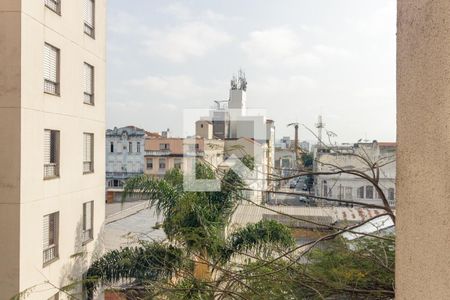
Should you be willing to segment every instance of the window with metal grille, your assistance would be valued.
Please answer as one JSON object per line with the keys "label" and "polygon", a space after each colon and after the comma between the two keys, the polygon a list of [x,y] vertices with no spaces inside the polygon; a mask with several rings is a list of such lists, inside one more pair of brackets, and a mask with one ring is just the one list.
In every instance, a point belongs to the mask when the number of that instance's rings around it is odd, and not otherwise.
{"label": "window with metal grille", "polygon": [[151,158],[147,158],[146,163],[146,168],[149,169],[153,169],[153,159]]}
{"label": "window with metal grille", "polygon": [[364,187],[359,187],[357,190],[357,197],[361,199],[364,199]]}
{"label": "window with metal grille", "polygon": [[352,191],[352,187],[345,187],[345,199],[350,200],[352,200],[353,197],[351,196],[353,196]]}
{"label": "window with metal grille", "polygon": [[57,177],[59,176],[59,131],[46,129],[44,132],[44,177],[45,179]]}
{"label": "window with metal grille", "polygon": [[159,158],[159,169],[165,169],[166,167],[166,162],[165,158],[161,158],[160,160]]}
{"label": "window with metal grille", "polygon": [[50,94],[59,95],[60,93],[59,73],[60,59],[60,50],[57,48],[45,42],[44,47],[44,92]]}
{"label": "window with metal grille", "polygon": [[84,133],[83,136],[83,173],[90,173],[94,172],[94,157],[93,153],[94,139],[94,135],[91,133]]}
{"label": "window with metal grille", "polygon": [[374,190],[373,186],[366,186],[366,199],[373,199],[374,197]]}
{"label": "window with metal grille", "polygon": [[393,188],[389,188],[388,191],[388,200],[394,200],[395,198],[395,189]]}
{"label": "window with metal grille", "polygon": [[59,14],[61,13],[61,1],[59,0],[45,0],[45,6],[49,8],[51,10]]}
{"label": "window with metal grille", "polygon": [[95,4],[94,0],[84,0],[85,4],[84,13],[84,32],[88,35],[94,38],[95,34]]}
{"label": "window with metal grille", "polygon": [[94,104],[94,67],[87,63],[84,63],[84,103],[92,105]]}
{"label": "window with metal grille", "polygon": [[59,234],[59,212],[56,212],[51,214],[43,216],[43,264],[46,265],[56,260],[59,256],[58,250]]}
{"label": "window with metal grille", "polygon": [[94,211],[93,209],[94,205],[94,201],[90,201],[83,204],[83,243],[86,243],[92,240],[93,240],[93,215]]}
{"label": "window with metal grille", "polygon": [[183,163],[181,158],[175,158],[174,163],[174,168],[178,169],[182,169],[182,165]]}

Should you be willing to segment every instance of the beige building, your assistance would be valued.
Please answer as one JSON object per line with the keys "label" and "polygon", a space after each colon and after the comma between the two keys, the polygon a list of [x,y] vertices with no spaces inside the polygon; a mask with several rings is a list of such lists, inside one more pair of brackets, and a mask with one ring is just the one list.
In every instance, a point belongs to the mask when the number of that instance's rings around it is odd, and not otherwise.
{"label": "beige building", "polygon": [[[0,139],[5,142],[0,143],[0,219],[2,223],[0,231],[0,299],[7,299],[22,291],[27,291],[25,299],[67,299],[66,293],[58,293],[58,289],[80,279],[93,253],[101,250],[97,242],[104,218],[105,168],[104,158],[105,106],[105,28],[106,0],[89,0],[71,1],[49,0],[35,1],[1,0],[0,8]],[[72,289],[69,293],[82,292]]]}
{"label": "beige building", "polygon": [[188,172],[193,162],[196,158],[204,161],[214,169],[218,167],[223,160],[224,144],[222,140],[198,138],[194,139],[172,138],[147,138],[145,142],[145,160],[144,173],[149,175],[161,177],[165,175],[167,171],[175,168],[179,168]]}

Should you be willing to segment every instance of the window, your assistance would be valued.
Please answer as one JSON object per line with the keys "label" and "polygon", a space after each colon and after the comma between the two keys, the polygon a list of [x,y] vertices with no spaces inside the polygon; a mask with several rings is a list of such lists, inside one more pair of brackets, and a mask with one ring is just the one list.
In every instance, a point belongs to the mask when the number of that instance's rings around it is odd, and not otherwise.
{"label": "window", "polygon": [[159,169],[165,169],[166,167],[166,162],[165,158],[160,158],[159,161]]}
{"label": "window", "polygon": [[361,199],[364,199],[364,187],[359,187],[357,190],[357,197]]}
{"label": "window", "polygon": [[58,212],[43,216],[43,262],[44,266],[56,260],[59,256],[58,250],[59,226],[59,212]]}
{"label": "window", "polygon": [[129,148],[128,146],[129,153],[132,153],[132,142],[129,142]]}
{"label": "window", "polygon": [[345,187],[345,199],[348,200],[352,200],[353,196],[352,198],[352,187]]}
{"label": "window", "polygon": [[44,92],[55,95],[59,95],[60,93],[59,75],[60,59],[60,50],[54,47],[49,44],[45,43],[44,48]]}
{"label": "window", "polygon": [[93,215],[94,211],[93,210],[94,204],[92,200],[91,202],[87,202],[83,204],[83,243],[86,243],[92,240],[93,240]]}
{"label": "window", "polygon": [[92,173],[94,170],[94,157],[93,153],[94,135],[90,133],[84,133],[83,136],[83,173]]}
{"label": "window", "polygon": [[366,199],[373,199],[374,195],[374,190],[373,186],[366,186]]}
{"label": "window", "polygon": [[45,0],[45,6],[51,10],[58,14],[60,14],[61,10],[61,4],[60,0]]}
{"label": "window", "polygon": [[137,142],[137,152],[140,153],[141,151],[140,146],[140,142]]}
{"label": "window", "polygon": [[160,150],[169,150],[170,148],[170,144],[165,143],[161,143],[163,144],[160,144]]}
{"label": "window", "polygon": [[147,158],[146,163],[146,167],[148,170],[153,169],[153,159],[151,158]]}
{"label": "window", "polygon": [[110,145],[110,152],[113,153],[114,151],[114,142],[111,142]]}
{"label": "window", "polygon": [[324,181],[323,184],[323,197],[328,197],[328,190],[327,181]]}
{"label": "window", "polygon": [[95,5],[94,0],[84,0],[85,4],[84,13],[84,31],[85,33],[93,38],[95,37]]}
{"label": "window", "polygon": [[46,129],[44,132],[44,179],[59,177],[59,131]]}
{"label": "window", "polygon": [[389,188],[388,191],[388,200],[395,200],[395,189],[393,188]]}
{"label": "window", "polygon": [[94,105],[94,67],[86,63],[84,63],[84,103],[87,104]]}
{"label": "window", "polygon": [[182,167],[182,159],[180,158],[175,158],[174,163],[174,168],[179,169],[183,168]]}

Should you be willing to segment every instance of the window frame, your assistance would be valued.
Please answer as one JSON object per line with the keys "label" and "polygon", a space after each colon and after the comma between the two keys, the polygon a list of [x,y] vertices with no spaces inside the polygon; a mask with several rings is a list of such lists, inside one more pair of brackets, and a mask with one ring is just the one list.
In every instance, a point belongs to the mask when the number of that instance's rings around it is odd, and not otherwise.
{"label": "window frame", "polygon": [[[83,0],[85,1],[84,5],[86,6],[88,1],[89,2],[92,2],[92,24],[89,24],[86,19],[86,15],[84,16],[83,25],[83,29],[84,33],[93,39],[95,39],[96,30],[95,29],[96,17],[95,19],[96,5],[95,0]],[[87,8],[85,6],[85,14]]]}
{"label": "window frame", "polygon": [[[164,169],[164,171],[167,167],[167,162],[166,158],[159,158],[159,169]],[[164,165],[163,167],[161,166]]]}
{"label": "window frame", "polygon": [[375,199],[374,196],[375,196],[374,191],[374,187],[369,185],[365,187],[365,199]]}
{"label": "window frame", "polygon": [[[61,16],[61,0],[45,0],[44,2],[44,6],[58,15]],[[50,6],[49,2],[51,2],[55,5],[56,9]]]}
{"label": "window frame", "polygon": [[[92,241],[93,241],[94,219],[94,201],[89,201],[84,203],[83,202],[82,210],[83,208],[82,223],[83,223],[82,230],[82,237],[83,241],[82,244],[85,245]],[[89,229],[85,228],[87,227],[87,214],[86,214],[88,207],[87,207],[89,203],[90,207],[90,227]],[[88,234],[87,236],[86,238],[86,234]]]}
{"label": "window frame", "polygon": [[[84,61],[83,66],[83,83],[84,87],[83,98],[83,103],[87,105],[95,106],[95,67],[92,65]],[[91,75],[90,81],[91,87],[91,93],[89,93],[86,89],[86,82],[87,84],[86,77],[86,68],[90,69]],[[89,101],[85,100],[89,97]]]}
{"label": "window frame", "polygon": [[[43,258],[43,268],[58,260],[59,258],[59,226],[60,214],[58,210],[57,212],[51,213],[43,216],[43,239],[44,237],[45,229],[45,218],[47,217],[49,218],[48,223],[48,246],[45,248],[43,244],[43,252],[42,250]],[[53,242],[54,243],[50,244],[51,239],[50,234],[50,217],[54,218],[53,222],[54,226],[53,231]],[[51,250],[54,250],[54,256],[49,259],[46,259],[48,253],[52,253]],[[44,238],[43,242],[44,243]]]}
{"label": "window frame", "polygon": [[[44,147],[43,179],[48,180],[58,178],[60,177],[60,131],[51,129],[44,129]],[[48,131],[50,135],[49,146],[49,150],[46,149],[46,135]],[[48,150],[49,162],[46,162],[46,153]],[[53,150],[53,155],[52,153]],[[49,171],[52,170],[54,171]]]}
{"label": "window frame", "polygon": [[[153,168],[153,158],[146,158],[146,169],[148,170],[152,170]],[[149,161],[150,163],[150,168],[149,165]]]}
{"label": "window frame", "polygon": [[[60,97],[61,93],[61,86],[60,82],[61,80],[60,76],[61,58],[61,50],[58,48],[47,42],[44,42],[44,57],[43,62],[44,78],[44,93],[47,94]],[[55,67],[56,71],[55,78],[56,76],[56,81],[52,81],[51,79],[47,78],[45,73],[46,61],[45,54],[46,48],[51,49],[49,50],[54,50],[56,54],[56,58]],[[49,84],[53,85],[55,90],[55,92],[50,91],[46,88]]]}
{"label": "window frame", "polygon": [[[83,132],[83,174],[90,174],[94,173],[94,161],[95,163],[94,156],[94,143],[95,143],[94,139],[94,135],[93,133]],[[86,136],[88,136],[88,134],[91,138],[90,153],[91,155],[90,160],[86,160],[85,153],[87,145],[85,144],[86,142]]]}

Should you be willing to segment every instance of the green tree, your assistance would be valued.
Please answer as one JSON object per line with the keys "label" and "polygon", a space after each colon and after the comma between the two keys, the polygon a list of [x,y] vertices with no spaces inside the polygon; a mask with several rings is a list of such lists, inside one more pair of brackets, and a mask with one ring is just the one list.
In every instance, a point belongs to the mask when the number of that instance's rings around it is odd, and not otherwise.
{"label": "green tree", "polygon": [[[285,226],[273,221],[262,221],[237,230],[226,236],[226,230],[245,185],[241,179],[231,169],[221,177],[222,190],[217,192],[191,192],[183,190],[183,174],[177,169],[173,169],[162,179],[141,176],[133,178],[126,183],[125,194],[138,193],[149,199],[151,204],[164,218],[163,229],[167,236],[167,243],[144,242],[136,247],[111,251],[93,263],[87,273],[86,286],[90,294],[99,286],[117,283],[127,283],[130,289],[145,290],[145,294],[156,296],[163,291],[166,298],[171,296],[175,299],[211,299],[228,291],[220,289],[233,275],[227,270],[234,257],[247,253],[259,257],[264,257],[275,251],[291,247],[294,242],[289,230]],[[197,179],[210,179],[215,177],[214,173],[207,165],[199,164],[196,168]],[[253,160],[247,157],[243,159],[244,164],[252,169]]]}

